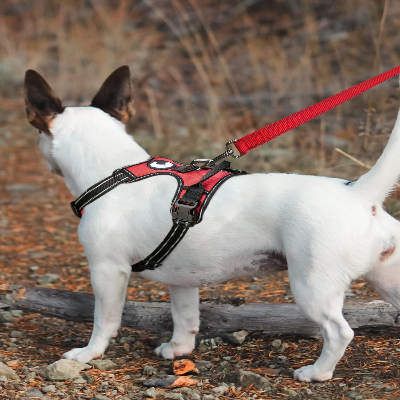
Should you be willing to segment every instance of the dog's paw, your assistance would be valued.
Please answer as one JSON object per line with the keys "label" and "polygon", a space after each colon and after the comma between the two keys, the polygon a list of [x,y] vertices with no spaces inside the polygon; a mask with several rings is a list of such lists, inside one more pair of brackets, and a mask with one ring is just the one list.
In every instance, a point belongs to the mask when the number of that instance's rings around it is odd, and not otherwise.
{"label": "dog's paw", "polygon": [[86,363],[94,359],[101,358],[102,354],[94,351],[90,348],[89,347],[86,347],[82,348],[75,348],[63,354],[62,358],[66,359],[73,360],[84,363]]}
{"label": "dog's paw", "polygon": [[315,381],[320,381],[320,382],[328,380],[332,378],[333,372],[325,372],[318,371],[318,368],[315,368],[315,365],[308,365],[294,371],[294,378],[300,381],[308,382]]}
{"label": "dog's paw", "polygon": [[168,343],[162,343],[155,351],[156,354],[161,356],[165,359],[172,359],[176,357],[187,355],[191,353],[193,351],[194,347],[193,345],[177,344],[172,341]]}

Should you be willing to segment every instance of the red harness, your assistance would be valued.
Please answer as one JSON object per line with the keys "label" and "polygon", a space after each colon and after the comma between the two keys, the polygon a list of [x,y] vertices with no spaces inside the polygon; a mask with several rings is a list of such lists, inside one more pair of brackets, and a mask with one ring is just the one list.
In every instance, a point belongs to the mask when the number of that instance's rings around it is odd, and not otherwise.
{"label": "red harness", "polygon": [[76,216],[81,217],[86,206],[122,183],[132,183],[155,176],[164,175],[171,175],[177,180],[178,186],[171,203],[171,211],[173,222],[173,227],[160,245],[147,258],[132,266],[132,270],[141,272],[146,269],[154,269],[161,265],[162,261],[169,255],[191,227],[201,222],[205,211],[212,197],[223,182],[234,176],[246,173],[242,171],[229,169],[230,163],[225,161],[210,168],[196,168],[191,165],[182,164],[166,158],[151,158],[144,162],[118,169],[110,176],[97,183],[85,191],[78,199],[70,204]]}

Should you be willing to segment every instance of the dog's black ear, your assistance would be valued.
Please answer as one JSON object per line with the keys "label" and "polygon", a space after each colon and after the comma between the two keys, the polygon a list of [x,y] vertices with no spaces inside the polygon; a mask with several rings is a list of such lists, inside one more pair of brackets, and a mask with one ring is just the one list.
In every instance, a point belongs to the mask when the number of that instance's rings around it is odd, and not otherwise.
{"label": "dog's black ear", "polygon": [[25,75],[24,91],[27,119],[34,127],[50,135],[51,135],[50,128],[51,122],[57,114],[62,113],[64,109],[59,99],[48,84],[40,74],[33,70],[28,70]]}
{"label": "dog's black ear", "polygon": [[122,66],[113,72],[105,81],[98,92],[93,99],[91,105],[93,107],[99,108],[125,124],[135,112],[133,105],[133,101],[132,84],[130,78],[130,71],[128,66]]}

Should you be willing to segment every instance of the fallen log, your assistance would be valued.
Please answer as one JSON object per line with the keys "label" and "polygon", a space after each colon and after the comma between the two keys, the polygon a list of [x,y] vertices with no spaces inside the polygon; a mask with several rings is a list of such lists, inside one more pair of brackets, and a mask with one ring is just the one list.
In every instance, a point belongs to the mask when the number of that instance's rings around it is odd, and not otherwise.
{"label": "fallen log", "polygon": [[[294,304],[283,304],[261,303],[244,304],[234,301],[229,304],[221,304],[211,301],[200,303],[201,319],[201,332],[229,332],[241,330],[260,330],[269,335],[283,334],[318,335],[320,331],[315,324],[306,319],[298,307]],[[70,320],[81,322],[93,322],[94,296],[90,294],[45,288],[21,287],[3,285],[0,289],[0,302],[31,311]],[[400,327],[399,311],[388,303],[381,301],[347,301],[342,312],[352,328],[373,327]],[[172,330],[172,320],[170,310],[170,304],[165,302],[147,302],[127,301],[124,308],[121,325],[151,331],[161,331]]]}

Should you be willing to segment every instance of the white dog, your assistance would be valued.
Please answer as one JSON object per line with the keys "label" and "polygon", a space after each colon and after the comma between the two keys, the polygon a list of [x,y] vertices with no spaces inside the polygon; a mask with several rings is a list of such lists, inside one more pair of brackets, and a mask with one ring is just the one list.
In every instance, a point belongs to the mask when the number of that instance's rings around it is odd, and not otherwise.
{"label": "white dog", "polygon": [[[205,213],[203,222],[190,229],[185,238],[157,270],[141,272],[143,277],[169,285],[174,331],[171,341],[158,347],[156,352],[168,359],[190,353],[195,347],[195,336],[199,329],[199,287],[221,283],[233,278],[257,275],[267,276],[270,271],[277,267],[276,258],[286,259],[292,290],[297,304],[308,318],[320,326],[324,340],[323,352],[316,363],[296,370],[294,376],[301,381],[323,381],[331,378],[336,365],[353,337],[353,332],[342,315],[344,294],[353,279],[364,275],[385,300],[400,309],[400,223],[384,211],[382,204],[393,188],[400,173],[400,117],[384,152],[372,169],[353,183],[339,179],[289,174],[251,174],[231,178],[220,187]],[[170,203],[176,189],[176,181],[168,176],[158,176],[132,184],[121,185],[87,206],[79,227],[79,237],[89,261],[95,300],[94,328],[89,344],[83,348],[76,348],[64,354],[65,358],[85,362],[103,356],[111,338],[117,335],[132,265],[148,256],[160,243],[171,226]],[[120,167],[145,161],[150,156],[126,133],[124,123],[134,114],[129,68],[124,66],[112,73],[104,83],[89,107],[64,107],[44,79],[34,71],[27,71],[25,81],[25,97],[29,122],[40,131],[40,148],[52,171],[61,175],[75,197]]]}

